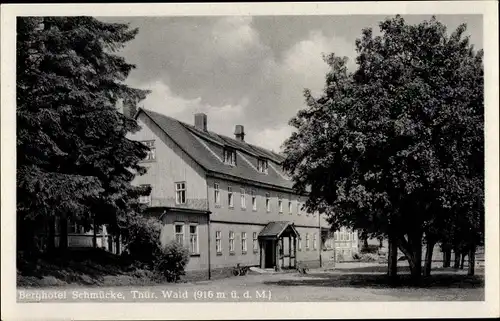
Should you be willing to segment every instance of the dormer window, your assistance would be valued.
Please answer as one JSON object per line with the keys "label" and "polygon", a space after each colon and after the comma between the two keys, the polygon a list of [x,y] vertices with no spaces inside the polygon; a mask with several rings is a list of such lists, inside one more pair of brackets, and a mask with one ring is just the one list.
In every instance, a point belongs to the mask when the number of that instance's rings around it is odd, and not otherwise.
{"label": "dormer window", "polygon": [[258,159],[257,168],[259,172],[267,174],[268,172],[268,164],[267,160],[263,159]]}
{"label": "dormer window", "polygon": [[[149,195],[140,195],[139,198],[139,203],[149,205],[151,205],[151,194]],[[150,187],[150,185],[144,184],[140,187],[147,188],[145,187]]]}
{"label": "dormer window", "polygon": [[224,149],[224,163],[232,166],[236,166],[236,154],[235,150],[231,149]]}
{"label": "dormer window", "polygon": [[148,141],[142,141],[143,144],[149,149],[146,156],[145,161],[154,161],[156,158],[156,151],[154,143],[154,140],[150,140]]}

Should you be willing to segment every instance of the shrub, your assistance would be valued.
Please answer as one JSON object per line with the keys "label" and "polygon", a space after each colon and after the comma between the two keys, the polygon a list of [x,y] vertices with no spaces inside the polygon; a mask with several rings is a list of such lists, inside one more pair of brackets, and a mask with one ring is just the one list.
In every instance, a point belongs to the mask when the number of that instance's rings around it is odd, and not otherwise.
{"label": "shrub", "polygon": [[184,270],[190,258],[188,249],[181,244],[174,242],[169,243],[164,247],[162,247],[160,237],[162,225],[158,219],[149,217],[139,216],[131,216],[127,221],[127,228],[125,232],[125,249],[127,253],[125,256],[136,261],[135,265],[141,268],[146,268],[154,271],[169,282],[175,282],[179,280],[181,276],[185,274]]}
{"label": "shrub", "polygon": [[377,261],[379,260],[379,256],[375,254],[371,253],[368,253],[361,255],[360,261],[363,262],[372,262]]}
{"label": "shrub", "polygon": [[353,255],[353,259],[362,262],[372,262],[377,261],[379,260],[379,256],[375,254],[370,253],[360,254],[356,253]]}
{"label": "shrub", "polygon": [[361,252],[362,254],[367,253],[377,253],[379,249],[379,246],[377,245],[370,245],[366,246],[363,246],[361,250]]}
{"label": "shrub", "polygon": [[155,270],[159,273],[165,277],[168,282],[177,282],[181,276],[185,274],[185,267],[189,261],[189,250],[181,244],[177,242],[172,241],[163,248],[158,256],[155,261]]}
{"label": "shrub", "polygon": [[160,221],[155,218],[140,216],[139,215],[130,218],[127,223],[127,229],[124,231],[125,251],[124,257],[129,256],[129,258],[144,264],[152,268],[154,265],[157,257],[161,255],[160,233],[162,226]]}

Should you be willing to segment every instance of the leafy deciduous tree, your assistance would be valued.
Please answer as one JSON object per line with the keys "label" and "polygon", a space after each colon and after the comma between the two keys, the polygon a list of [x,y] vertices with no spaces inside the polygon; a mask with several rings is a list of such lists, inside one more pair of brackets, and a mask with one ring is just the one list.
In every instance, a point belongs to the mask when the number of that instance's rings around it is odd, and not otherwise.
{"label": "leafy deciduous tree", "polygon": [[306,204],[309,211],[319,210],[328,214],[331,223],[372,232],[374,236],[385,235],[404,253],[410,265],[412,275],[417,281],[421,275],[422,244],[424,237],[431,250],[449,224],[454,224],[462,219],[473,232],[468,238],[477,244],[480,238],[478,216],[483,215],[483,80],[482,51],[476,52],[464,36],[465,24],[448,37],[445,27],[434,18],[416,25],[408,25],[400,16],[380,22],[381,35],[374,37],[371,29],[363,30],[362,37],[356,41],[357,53],[357,69],[351,73],[347,70],[346,59],[330,54],[324,58],[330,67],[323,95],[315,99],[307,89],[304,94],[308,108],[300,111],[289,123],[297,129],[284,144],[286,157],[284,168],[292,174],[296,189],[303,191],[310,189],[309,198]]}

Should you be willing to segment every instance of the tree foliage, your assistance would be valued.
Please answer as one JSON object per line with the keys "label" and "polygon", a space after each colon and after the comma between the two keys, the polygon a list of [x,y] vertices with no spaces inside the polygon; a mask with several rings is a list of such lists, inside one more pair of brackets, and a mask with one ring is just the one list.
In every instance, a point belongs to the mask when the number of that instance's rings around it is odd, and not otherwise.
{"label": "tree foliage", "polygon": [[128,228],[122,232],[123,242],[125,246],[124,249],[134,260],[146,265],[150,268],[154,268],[155,260],[162,254],[162,247],[160,241],[160,236],[162,225],[161,221],[154,217],[150,217],[142,215],[133,214],[125,217],[126,220],[123,224]]}
{"label": "tree foliage", "polygon": [[188,263],[190,258],[190,254],[188,248],[179,243],[175,241],[171,241],[163,248],[158,256],[155,261],[155,268],[157,272],[162,274],[168,282],[177,282],[185,273],[185,268]]}
{"label": "tree foliage", "polygon": [[91,17],[18,17],[17,24],[17,199],[18,232],[23,244],[27,238],[23,233],[31,230],[34,223],[55,217],[72,219],[87,227],[92,223],[109,224],[112,230],[117,228],[121,218],[138,209],[134,201],[140,195],[150,191],[130,185],[135,175],[144,173],[145,169],[138,162],[146,156],[146,147],[140,143],[127,139],[126,134],[140,129],[135,120],[122,114],[116,107],[118,102],[124,100],[133,106],[146,97],[147,92],[127,86],[124,82],[134,66],[116,54],[122,47],[136,36],[138,29],[131,29],[125,24],[105,23]]}
{"label": "tree foliage", "polygon": [[168,282],[177,282],[185,272],[185,268],[188,263],[190,258],[190,254],[187,247],[175,241],[171,241],[163,246],[160,240],[162,225],[161,221],[155,216],[139,215],[135,214],[127,216],[125,224],[127,228],[122,234],[126,253],[137,263],[154,271]]}
{"label": "tree foliage", "polygon": [[379,23],[381,35],[375,37],[371,29],[364,29],[360,38],[356,40],[357,68],[352,73],[346,68],[347,59],[330,54],[324,58],[330,67],[322,97],[313,97],[309,90],[304,91],[308,108],[300,111],[289,123],[297,129],[284,144],[286,159],[283,167],[291,173],[296,187],[300,191],[310,190],[307,208],[328,213],[330,222],[335,226],[342,225],[364,230],[374,235],[392,235],[408,258],[414,276],[420,275],[422,238],[441,242],[443,235],[457,234],[459,238],[478,244],[482,237],[484,163],[483,112],[483,52],[475,50],[464,35],[467,26],[461,25],[449,36],[444,25],[434,18],[416,25],[409,25],[399,16]]}

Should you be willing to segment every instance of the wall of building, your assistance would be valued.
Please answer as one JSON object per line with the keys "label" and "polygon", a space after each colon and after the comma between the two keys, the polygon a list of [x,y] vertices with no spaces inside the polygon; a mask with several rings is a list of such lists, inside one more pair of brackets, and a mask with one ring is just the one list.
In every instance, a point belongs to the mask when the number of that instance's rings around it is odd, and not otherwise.
{"label": "wall of building", "polygon": [[[308,228],[302,227],[295,227],[300,235],[300,240],[298,240],[299,244],[297,244],[297,261],[302,264],[309,267],[318,267],[320,259],[320,246],[321,234],[319,228],[312,227]],[[316,245],[314,248],[314,238],[316,235]],[[309,238],[309,246],[307,246],[307,238]]]}
{"label": "wall of building", "polygon": [[[93,234],[83,233],[82,234],[68,233],[68,247],[93,247]],[[103,248],[108,250],[108,246],[107,237],[100,234],[96,236],[97,248]],[[59,247],[60,240],[60,236],[54,236],[55,241],[54,243],[56,247]]]}
{"label": "wall of building", "polygon": [[183,244],[189,248],[190,242],[190,235],[189,226],[193,225],[197,226],[198,249],[198,253],[190,253],[190,259],[186,267],[186,271],[208,270],[208,235],[207,214],[170,213],[163,216],[162,219],[163,227],[160,236],[161,244],[164,246],[176,239],[175,234],[175,224],[184,224],[184,233]]}
{"label": "wall of building", "polygon": [[[154,140],[155,152],[155,160],[142,162],[148,169],[147,173],[141,176],[137,176],[132,183],[135,185],[148,184],[152,186],[151,199],[151,206],[158,206],[183,207],[206,210],[207,208],[207,193],[205,175],[203,169],[174,142],[147,116],[142,112],[137,120],[142,129],[139,131],[129,136],[130,140],[143,141]],[[175,194],[175,182],[186,182],[186,191],[187,205],[176,205]]]}
{"label": "wall of building", "polygon": [[[253,248],[253,234],[254,232],[258,234],[264,226],[263,225],[218,223],[214,222],[210,224],[211,246],[211,251],[212,255],[211,264],[214,269],[225,267],[233,267],[238,264],[245,266],[260,266],[260,250],[254,251]],[[219,230],[221,234],[221,241],[222,249],[221,253],[217,253],[216,248],[216,234]],[[247,238],[247,250],[245,254],[242,249],[242,232],[246,232]],[[230,252],[230,244],[229,233],[234,231],[234,251]]]}
{"label": "wall of building", "polygon": [[[68,247],[93,247],[93,240],[94,234],[93,229],[86,231],[84,229],[81,225],[71,226],[73,225],[70,220],[66,221],[68,225],[68,229],[67,236]],[[107,229],[104,224],[96,234],[96,247],[106,249],[104,250],[109,250],[108,238],[113,237],[108,234]],[[59,220],[56,220],[55,226],[54,245],[55,247],[59,247],[60,242],[61,238],[60,233],[61,233],[61,229]],[[72,228],[74,229],[72,232]]]}
{"label": "wall of building", "polygon": [[[305,197],[301,197],[274,189],[257,186],[250,182],[246,183],[236,182],[210,177],[207,178],[208,190],[208,199],[209,207],[212,212],[211,220],[216,221],[265,224],[271,221],[290,221],[294,222],[296,226],[313,227],[317,227],[319,223],[318,214],[309,214],[302,210],[299,215],[297,204],[305,202]],[[215,204],[215,199],[214,184],[219,184],[220,204]],[[229,207],[228,202],[228,187],[232,187],[234,207]],[[257,206],[257,210],[252,210],[252,200],[251,191],[255,191]],[[241,188],[245,189],[245,209],[241,205]],[[266,193],[270,193],[270,211],[266,211]],[[279,212],[278,201],[278,195],[281,195],[283,212]],[[288,202],[292,200],[292,212],[290,213],[288,207]]]}
{"label": "wall of building", "polygon": [[[298,211],[297,202],[304,203],[307,198],[291,193],[282,192],[275,189],[267,188],[248,183],[235,182],[212,177],[207,177],[209,206],[212,213],[211,218],[213,227],[220,226],[222,234],[223,248],[227,250],[229,230],[234,230],[236,234],[236,246],[238,251],[241,244],[239,240],[241,231],[246,230],[250,239],[252,231],[259,233],[269,221],[290,221],[294,223],[301,237],[301,250],[297,245],[297,261],[311,267],[319,266],[321,252],[323,263],[334,260],[334,248],[327,250],[321,251],[321,236],[319,224],[324,228],[329,226],[324,215],[310,214],[303,210]],[[233,266],[237,264],[259,265],[260,252],[253,256],[247,255],[242,257],[237,250],[234,255],[229,256],[224,253],[212,260],[214,266]],[[219,184],[220,203],[215,205],[214,183]],[[233,208],[228,207],[228,186],[232,186],[233,198]],[[256,193],[257,211],[252,210],[252,190]],[[245,209],[241,205],[241,188],[245,189]],[[270,211],[266,211],[266,193],[270,193]],[[280,214],[278,205],[278,195],[282,197],[283,210]],[[317,237],[316,249],[313,249],[313,243],[314,233]],[[306,234],[309,234],[309,249],[306,248]],[[289,212],[288,203],[291,199],[292,203],[292,213]],[[215,228],[212,228],[212,240],[215,240]],[[354,242],[353,246],[357,248],[358,243]],[[333,245],[333,233],[330,237]],[[212,248],[215,252],[215,243]]]}
{"label": "wall of building", "polygon": [[360,252],[359,243],[358,233],[355,231],[347,229],[343,227],[338,231],[333,232],[333,242],[334,246],[326,246],[331,247],[330,251],[331,250],[335,249],[335,254],[337,261],[349,261],[353,259],[353,255]]}
{"label": "wall of building", "polygon": [[[319,264],[320,253],[324,256],[324,260],[329,260],[329,254],[321,251],[322,240],[319,225],[325,227],[329,226],[324,216],[308,213],[303,209],[299,211],[298,206],[302,206],[307,199],[290,192],[283,192],[278,189],[260,186],[251,182],[239,182],[211,177],[207,177],[203,169],[174,142],[145,114],[140,114],[138,121],[142,129],[128,138],[139,141],[155,140],[155,160],[142,162],[149,169],[145,175],[136,177],[133,184],[148,184],[152,186],[151,206],[184,207],[211,211],[210,240],[211,266],[213,270],[226,267],[232,267],[239,263],[243,265],[260,265],[260,250],[253,252],[253,233],[260,233],[266,224],[272,221],[292,221],[301,235],[302,248],[297,247],[297,261],[314,266]],[[174,222],[182,222],[186,224],[185,237],[186,245],[190,241],[187,228],[191,223],[198,224],[199,255],[192,256],[187,267],[187,271],[203,271],[208,269],[208,228],[206,216],[179,214],[165,215],[162,233],[162,244],[175,239]],[[187,204],[180,206],[175,202],[175,182],[186,182],[186,192]],[[216,254],[216,231],[221,231],[222,254]],[[235,234],[235,253],[229,253],[229,231]],[[247,252],[243,255],[241,245],[242,232],[247,232]],[[214,183],[219,184],[220,203],[215,205]],[[228,186],[232,187],[234,207],[228,207]],[[256,194],[257,210],[252,209],[252,191]],[[245,208],[241,204],[241,188],[245,189]],[[266,193],[270,193],[270,212],[266,208]],[[310,242],[309,250],[306,247],[306,234],[309,234]],[[282,201],[282,211],[279,210],[278,201],[280,197]],[[316,233],[316,249],[312,247]],[[288,211],[290,200],[292,211]]]}

